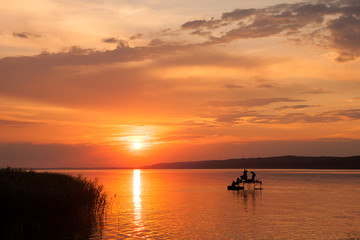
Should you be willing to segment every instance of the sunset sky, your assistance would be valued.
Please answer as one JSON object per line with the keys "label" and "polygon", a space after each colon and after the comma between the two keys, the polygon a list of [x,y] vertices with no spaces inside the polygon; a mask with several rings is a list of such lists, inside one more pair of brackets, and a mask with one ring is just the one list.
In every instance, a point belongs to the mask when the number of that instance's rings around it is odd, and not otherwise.
{"label": "sunset sky", "polygon": [[354,0],[331,1],[239,0],[216,1],[212,0],[183,1],[167,0],[32,0],[13,0],[0,3],[0,167],[135,167],[162,162],[226,159],[231,158],[294,155],[320,156],[324,155],[347,156],[360,155],[360,1]]}

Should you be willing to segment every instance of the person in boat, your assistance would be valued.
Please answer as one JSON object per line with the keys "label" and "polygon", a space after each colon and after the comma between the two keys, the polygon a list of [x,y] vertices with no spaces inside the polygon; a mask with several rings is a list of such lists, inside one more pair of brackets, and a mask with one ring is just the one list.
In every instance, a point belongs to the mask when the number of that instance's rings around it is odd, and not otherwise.
{"label": "person in boat", "polygon": [[247,172],[248,172],[245,168],[243,174],[241,177],[241,179],[243,179],[245,181],[249,180],[248,179]]}
{"label": "person in boat", "polygon": [[234,180],[231,185],[233,187],[235,187],[236,184]]}
{"label": "person in boat", "polygon": [[256,173],[252,171],[251,172],[252,176],[251,181],[255,181]]}
{"label": "person in boat", "polygon": [[241,181],[240,177],[239,179],[238,177],[236,182],[237,186]]}

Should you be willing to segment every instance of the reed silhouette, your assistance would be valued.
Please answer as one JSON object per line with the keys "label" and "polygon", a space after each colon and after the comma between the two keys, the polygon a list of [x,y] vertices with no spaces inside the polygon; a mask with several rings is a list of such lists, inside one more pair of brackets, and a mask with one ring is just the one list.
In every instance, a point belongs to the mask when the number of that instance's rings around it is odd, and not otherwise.
{"label": "reed silhouette", "polygon": [[4,239],[85,239],[95,234],[101,230],[101,221],[107,202],[107,195],[103,190],[103,186],[97,184],[96,180],[89,180],[80,176],[74,177],[66,174],[28,171],[17,169],[5,168],[0,170],[0,236]]}

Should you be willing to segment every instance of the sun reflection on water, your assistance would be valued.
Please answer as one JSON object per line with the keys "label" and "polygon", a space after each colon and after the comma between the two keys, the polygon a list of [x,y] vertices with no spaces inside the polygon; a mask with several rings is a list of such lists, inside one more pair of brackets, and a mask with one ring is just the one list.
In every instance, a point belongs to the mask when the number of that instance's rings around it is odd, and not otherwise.
{"label": "sun reflection on water", "polygon": [[144,229],[144,227],[141,214],[141,172],[139,169],[135,169],[133,173],[134,178],[133,185],[133,193],[134,213],[134,218],[135,230],[137,233],[141,233]]}

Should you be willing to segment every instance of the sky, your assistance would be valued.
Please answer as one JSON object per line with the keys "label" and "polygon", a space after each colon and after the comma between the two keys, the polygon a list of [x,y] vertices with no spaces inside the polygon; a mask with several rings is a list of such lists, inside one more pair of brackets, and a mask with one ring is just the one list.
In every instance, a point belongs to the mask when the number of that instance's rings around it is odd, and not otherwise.
{"label": "sky", "polygon": [[208,160],[289,155],[316,156],[351,156],[360,154],[360,1],[354,0],[294,1],[278,0],[225,1],[205,0],[189,1],[161,0],[36,0],[32,1],[14,0],[0,3],[0,117],[0,166],[43,168],[60,167],[135,167],[164,162]]}

